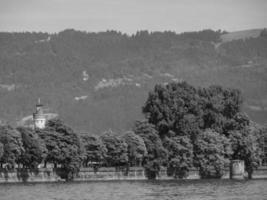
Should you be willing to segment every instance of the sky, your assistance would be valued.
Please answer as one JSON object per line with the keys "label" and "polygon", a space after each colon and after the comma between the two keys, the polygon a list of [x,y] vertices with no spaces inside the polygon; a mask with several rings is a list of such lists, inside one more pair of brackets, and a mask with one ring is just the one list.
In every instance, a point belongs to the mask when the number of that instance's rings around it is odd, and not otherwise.
{"label": "sky", "polygon": [[196,31],[207,29],[233,31],[267,27],[267,0],[0,0],[0,31],[6,31],[13,32],[28,31],[57,32],[71,28],[84,31],[95,32],[109,30],[117,30],[122,32],[131,34],[139,30],[160,31],[168,30],[177,32]]}

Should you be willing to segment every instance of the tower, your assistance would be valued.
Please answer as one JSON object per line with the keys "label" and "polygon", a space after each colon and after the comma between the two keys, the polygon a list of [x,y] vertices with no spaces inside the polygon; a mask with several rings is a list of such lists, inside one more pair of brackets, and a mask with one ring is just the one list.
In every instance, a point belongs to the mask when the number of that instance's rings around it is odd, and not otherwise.
{"label": "tower", "polygon": [[33,114],[33,115],[34,128],[37,129],[35,128],[41,129],[45,128],[46,120],[45,116],[43,112],[43,106],[40,101],[40,97],[38,100],[38,103],[36,105],[36,110]]}

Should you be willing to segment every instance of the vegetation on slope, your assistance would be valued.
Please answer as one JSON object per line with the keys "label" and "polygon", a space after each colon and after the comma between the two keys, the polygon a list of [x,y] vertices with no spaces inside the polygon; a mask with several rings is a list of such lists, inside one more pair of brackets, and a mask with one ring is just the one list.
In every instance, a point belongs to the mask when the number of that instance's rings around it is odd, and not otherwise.
{"label": "vegetation on slope", "polygon": [[56,34],[40,33],[0,33],[0,104],[1,122],[9,121],[14,125],[26,116],[31,114],[37,98],[40,97],[47,108],[47,112],[58,113],[61,118],[77,130],[95,133],[110,129],[117,131],[127,130],[132,126],[135,119],[142,118],[141,107],[146,99],[148,91],[157,83],[164,83],[184,80],[196,86],[206,86],[214,84],[219,84],[240,89],[244,94],[246,101],[243,108],[253,120],[262,123],[266,123],[267,109],[266,83],[267,39],[264,34],[254,38],[249,38],[242,40],[235,40],[218,45],[221,37],[226,32],[208,30],[178,34],[171,32],[156,32],[140,31],[131,36],[114,31],[95,33],[82,32],[69,29]]}

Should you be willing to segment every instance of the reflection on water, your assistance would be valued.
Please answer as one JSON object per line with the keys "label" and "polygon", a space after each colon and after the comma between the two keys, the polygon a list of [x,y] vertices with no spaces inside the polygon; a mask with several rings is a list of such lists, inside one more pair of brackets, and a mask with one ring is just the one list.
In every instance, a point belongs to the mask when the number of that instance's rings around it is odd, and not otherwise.
{"label": "reflection on water", "polygon": [[267,180],[236,181],[230,180],[186,180],[182,181],[118,181],[96,182],[70,183],[24,184],[14,184],[0,185],[0,200],[49,200],[53,199],[56,200],[123,200],[169,200],[185,199],[194,200],[201,199],[205,200],[214,199],[224,200],[229,199],[242,200],[247,199],[260,200],[267,199]]}

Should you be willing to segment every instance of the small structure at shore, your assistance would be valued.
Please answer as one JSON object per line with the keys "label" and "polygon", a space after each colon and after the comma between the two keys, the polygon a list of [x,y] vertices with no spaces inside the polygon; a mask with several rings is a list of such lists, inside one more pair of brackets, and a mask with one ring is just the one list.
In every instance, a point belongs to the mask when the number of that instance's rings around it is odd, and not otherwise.
{"label": "small structure at shore", "polygon": [[245,165],[243,160],[232,160],[230,166],[230,179],[244,179],[245,171]]}

